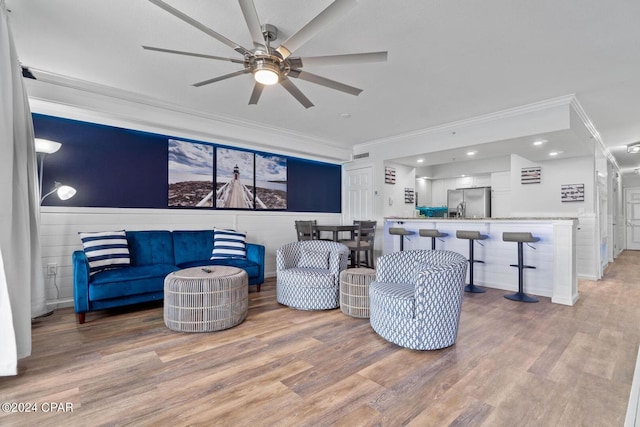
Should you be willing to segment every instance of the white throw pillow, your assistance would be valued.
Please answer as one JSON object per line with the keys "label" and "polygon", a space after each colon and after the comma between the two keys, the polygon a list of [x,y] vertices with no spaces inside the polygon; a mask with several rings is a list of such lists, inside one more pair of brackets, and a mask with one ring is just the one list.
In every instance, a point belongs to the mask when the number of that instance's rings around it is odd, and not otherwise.
{"label": "white throw pillow", "polygon": [[234,230],[214,229],[214,234],[213,249],[211,259],[218,259],[239,258],[246,259],[246,234]]}
{"label": "white throw pillow", "polygon": [[84,251],[88,259],[90,268],[90,274],[94,274],[103,270],[129,266],[130,264],[130,255],[125,230],[120,231],[92,232],[78,232],[83,244]]}

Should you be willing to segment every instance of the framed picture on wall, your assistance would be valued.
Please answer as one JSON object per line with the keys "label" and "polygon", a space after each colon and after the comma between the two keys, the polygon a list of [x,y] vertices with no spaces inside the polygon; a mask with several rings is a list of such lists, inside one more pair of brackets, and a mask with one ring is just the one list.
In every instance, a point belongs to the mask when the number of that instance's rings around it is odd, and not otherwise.
{"label": "framed picture on wall", "polygon": [[285,157],[257,153],[255,156],[255,205],[256,209],[287,209],[287,161]]}
{"label": "framed picture on wall", "polygon": [[394,184],[395,184],[396,180],[396,172],[395,168],[389,167],[385,167],[385,183]]}
{"label": "framed picture on wall", "polygon": [[254,175],[254,163],[255,157],[254,152],[218,147],[216,149],[216,192],[215,207],[220,208],[243,209],[253,209],[255,200]]}
{"label": "framed picture on wall", "polygon": [[579,202],[584,201],[584,184],[562,184],[561,187],[561,202]]}
{"label": "framed picture on wall", "polygon": [[521,184],[535,184],[541,182],[541,167],[529,167],[521,169]]}
{"label": "framed picture on wall", "polygon": [[168,139],[168,207],[213,207],[213,167],[214,149],[211,145]]}
{"label": "framed picture on wall", "polygon": [[405,203],[414,203],[414,189],[410,188],[405,188],[404,191],[404,195]]}

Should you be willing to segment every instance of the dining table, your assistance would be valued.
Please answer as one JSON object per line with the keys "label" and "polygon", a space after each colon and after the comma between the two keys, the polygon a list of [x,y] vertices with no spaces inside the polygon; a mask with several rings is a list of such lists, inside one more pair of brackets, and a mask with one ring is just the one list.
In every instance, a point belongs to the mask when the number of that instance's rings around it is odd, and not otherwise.
{"label": "dining table", "polygon": [[336,242],[339,240],[339,233],[344,232],[350,232],[349,237],[351,236],[351,232],[356,231],[359,227],[356,225],[314,225],[313,227],[315,236],[316,235],[319,240],[320,238],[320,232],[332,232],[332,240]]}

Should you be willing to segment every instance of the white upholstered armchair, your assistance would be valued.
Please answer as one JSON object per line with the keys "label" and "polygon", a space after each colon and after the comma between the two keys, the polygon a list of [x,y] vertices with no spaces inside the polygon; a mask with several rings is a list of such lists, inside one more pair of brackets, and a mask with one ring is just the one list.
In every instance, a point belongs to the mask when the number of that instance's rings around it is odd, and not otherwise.
{"label": "white upholstered armchair", "polygon": [[339,279],[340,271],[346,269],[349,250],[346,246],[335,242],[319,240],[310,240],[289,243],[279,248],[276,255],[277,281],[276,285],[278,302],[293,308],[305,310],[318,310],[331,309],[339,307]]}
{"label": "white upholstered armchair", "polygon": [[468,261],[464,256],[455,252],[439,250],[412,250],[387,254],[378,258],[376,280],[370,284],[369,292],[370,300],[370,323],[375,332],[388,341],[407,348],[419,350],[435,350],[453,345],[456,341]]}

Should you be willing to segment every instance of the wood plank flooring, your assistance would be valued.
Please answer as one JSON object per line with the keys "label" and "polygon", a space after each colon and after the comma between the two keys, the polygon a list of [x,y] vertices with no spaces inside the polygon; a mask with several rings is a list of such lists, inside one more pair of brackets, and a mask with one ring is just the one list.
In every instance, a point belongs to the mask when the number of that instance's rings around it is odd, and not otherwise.
{"label": "wood plank flooring", "polygon": [[[533,305],[504,300],[504,292],[490,289],[484,294],[465,294],[458,341],[446,350],[419,352],[400,348],[376,336],[366,319],[350,318],[338,310],[306,312],[277,305],[274,279],[269,280],[258,294],[252,288],[247,320],[232,330],[201,334],[175,333],[164,326],[161,305],[88,313],[86,325],[77,325],[71,308],[59,309],[51,316],[33,322],[33,355],[19,363],[19,376],[0,378],[0,402],[37,402],[38,413],[0,413],[0,425],[31,426],[163,425],[278,426],[608,426],[623,426],[640,338],[640,252],[625,251],[607,270],[603,281],[580,281],[580,301],[573,307],[552,304],[547,297]],[[45,412],[47,402],[71,402],[74,412]]]}

